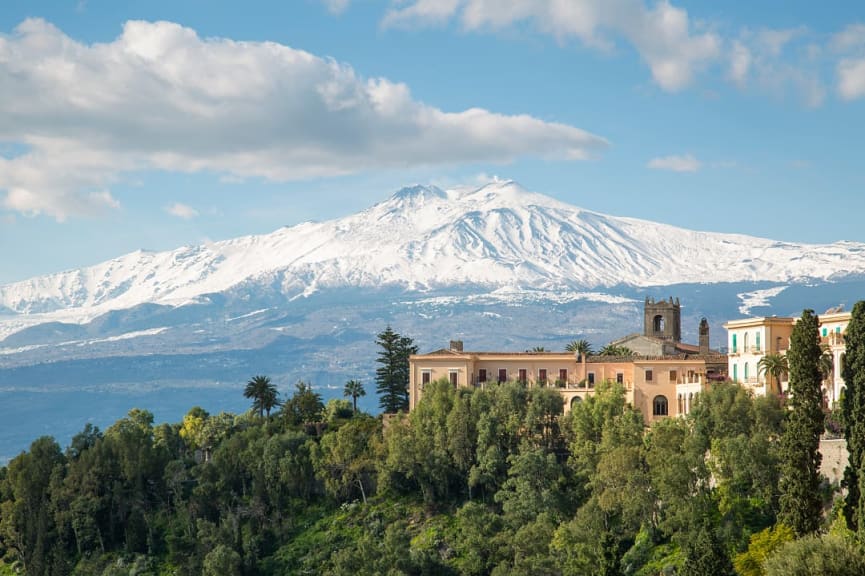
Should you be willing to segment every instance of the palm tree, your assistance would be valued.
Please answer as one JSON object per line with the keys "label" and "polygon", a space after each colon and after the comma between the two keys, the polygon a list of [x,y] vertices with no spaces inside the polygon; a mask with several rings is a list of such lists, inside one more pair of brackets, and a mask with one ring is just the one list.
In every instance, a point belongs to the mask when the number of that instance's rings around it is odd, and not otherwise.
{"label": "palm tree", "polygon": [[776,394],[781,394],[781,379],[783,375],[787,374],[788,370],[788,363],[786,355],[778,354],[766,354],[758,363],[758,370],[769,375],[774,379],[775,385],[769,388]]}
{"label": "palm tree", "polygon": [[593,353],[590,343],[585,339],[571,341],[566,347],[566,351],[575,353],[579,356],[582,367],[582,377],[581,381],[587,378],[586,360],[587,356]]}
{"label": "palm tree", "polygon": [[258,412],[259,417],[263,417],[266,411],[268,418],[271,410],[279,405],[277,388],[271,381],[269,377],[261,375],[255,375],[247,383],[244,392],[244,397],[253,400],[252,409]]}
{"label": "palm tree", "polygon": [[602,348],[598,353],[603,356],[626,357],[634,356],[634,352],[630,349],[624,346],[619,346],[612,344],[608,344]]}
{"label": "palm tree", "polygon": [[546,351],[544,346],[535,346],[532,350],[527,350],[527,352],[536,353],[541,353]]}
{"label": "palm tree", "polygon": [[353,401],[354,412],[357,413],[357,398],[367,395],[361,381],[352,379],[346,382],[343,393],[345,397],[351,397]]}

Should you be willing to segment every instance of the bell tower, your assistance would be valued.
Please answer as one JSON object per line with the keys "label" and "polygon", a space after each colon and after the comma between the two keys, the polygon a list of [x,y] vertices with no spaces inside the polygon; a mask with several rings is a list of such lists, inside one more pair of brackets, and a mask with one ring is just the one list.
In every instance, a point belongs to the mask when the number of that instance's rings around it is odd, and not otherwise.
{"label": "bell tower", "polygon": [[681,316],[679,298],[674,301],[671,296],[668,301],[662,300],[656,301],[648,296],[645,301],[644,312],[644,336],[658,338],[675,342],[681,342]]}

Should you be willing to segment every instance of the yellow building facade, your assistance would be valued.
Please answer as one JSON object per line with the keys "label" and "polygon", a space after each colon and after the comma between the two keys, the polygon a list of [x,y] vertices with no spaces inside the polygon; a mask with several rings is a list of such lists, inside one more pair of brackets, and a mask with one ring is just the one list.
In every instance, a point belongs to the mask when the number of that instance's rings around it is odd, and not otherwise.
{"label": "yellow building facade", "polygon": [[[798,318],[773,316],[749,318],[730,321],[724,324],[727,334],[728,356],[728,373],[733,381],[740,383],[758,395],[763,395],[770,391],[781,392],[787,389],[786,375],[780,383],[774,383],[771,376],[764,373],[759,367],[760,360],[768,354],[786,354],[789,348],[792,331]],[[833,310],[818,316],[818,328],[821,344],[832,357],[832,370],[824,382],[824,395],[828,405],[833,406],[838,402],[844,384],[841,374],[844,351],[844,334],[850,319],[850,313]]]}
{"label": "yellow building facade", "polygon": [[468,352],[463,350],[462,342],[452,341],[449,347],[425,354],[410,356],[410,380],[409,385],[410,409],[415,409],[427,384],[442,379],[448,380],[455,387],[481,388],[498,382],[517,381],[529,387],[547,386],[562,394],[566,413],[576,403],[593,394],[597,384],[606,381],[618,382],[624,386],[628,402],[639,409],[647,422],[688,413],[695,396],[711,378],[723,378],[727,362],[725,356],[719,354],[697,355],[682,354],[653,357],[626,357],[589,356],[583,361],[572,353],[562,352]]}

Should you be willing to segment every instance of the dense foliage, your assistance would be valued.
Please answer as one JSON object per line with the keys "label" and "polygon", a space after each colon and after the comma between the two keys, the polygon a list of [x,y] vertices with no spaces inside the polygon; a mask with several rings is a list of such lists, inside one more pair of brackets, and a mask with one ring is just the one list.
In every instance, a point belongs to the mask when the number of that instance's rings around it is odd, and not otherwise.
{"label": "dense foliage", "polygon": [[547,388],[528,389],[516,382],[458,391],[444,381],[431,384],[416,411],[383,421],[354,411],[349,401],[333,400],[327,408],[303,382],[272,417],[260,417],[258,406],[247,415],[210,415],[196,407],[179,424],[154,426],[149,412],[134,410],[103,433],[88,425],[64,452],[51,438],[41,438],[0,472],[0,548],[5,562],[31,574],[565,574],[730,574],[733,555],[745,552],[753,536],[775,524],[778,507],[778,452],[784,412],[775,398],[754,399],[734,384],[719,384],[702,396],[689,418],[664,420],[646,431],[641,415],[627,404],[623,388],[608,383],[564,417],[561,395]]}
{"label": "dense foliage", "polygon": [[[794,412],[775,395],[756,399],[735,383],[716,383],[699,396],[687,417],[664,419],[647,428],[640,412],[627,403],[627,391],[615,383],[600,383],[593,394],[565,415],[561,393],[549,388],[529,388],[517,382],[456,389],[446,381],[429,383],[417,408],[409,414],[370,416],[354,409],[352,400],[336,399],[325,405],[311,386],[302,382],[268,415],[269,394],[250,394],[253,408],[246,415],[214,414],[193,407],[180,423],[155,425],[151,413],[136,409],[103,432],[88,425],[64,451],[52,438],[42,437],[0,471],[0,574],[22,572],[31,575],[280,575],[284,574],[365,575],[714,575],[804,574],[802,565],[831,574],[861,574],[865,558],[828,486],[819,487],[818,535],[796,540],[796,528],[778,522],[785,497],[785,438],[795,426]],[[810,369],[791,357],[791,378]],[[344,394],[354,400],[354,384]]]}

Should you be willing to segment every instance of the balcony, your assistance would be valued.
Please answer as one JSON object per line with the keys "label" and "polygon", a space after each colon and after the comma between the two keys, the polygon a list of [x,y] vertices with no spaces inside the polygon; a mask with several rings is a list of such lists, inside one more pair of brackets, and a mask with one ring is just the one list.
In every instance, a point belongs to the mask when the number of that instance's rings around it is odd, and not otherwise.
{"label": "balcony", "polygon": [[821,344],[825,344],[829,346],[845,346],[844,338],[844,334],[840,333],[832,332],[825,336],[820,338]]}

